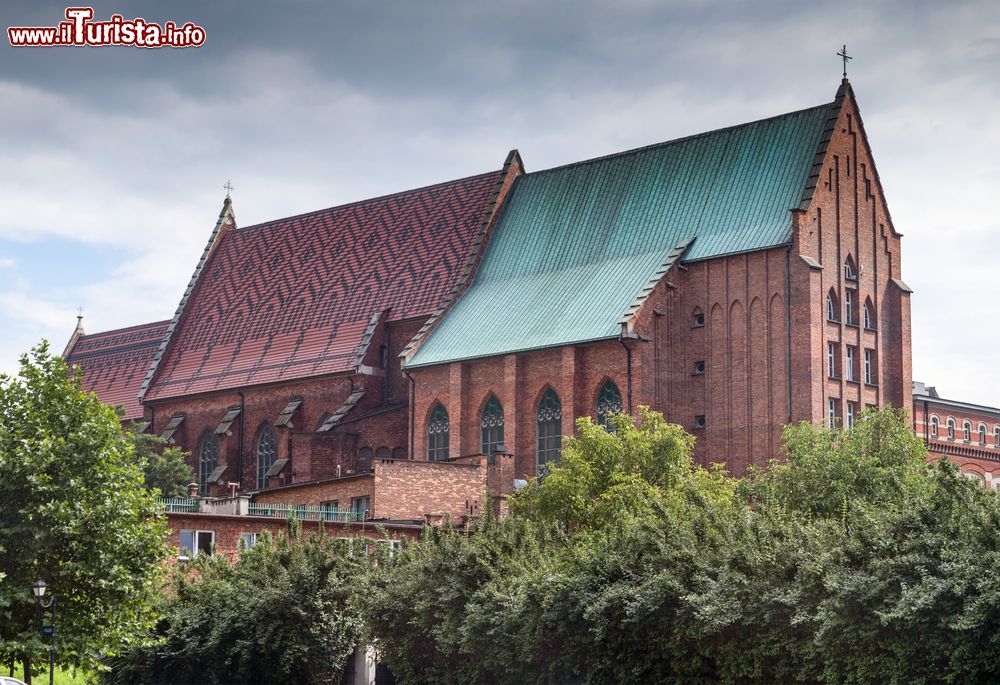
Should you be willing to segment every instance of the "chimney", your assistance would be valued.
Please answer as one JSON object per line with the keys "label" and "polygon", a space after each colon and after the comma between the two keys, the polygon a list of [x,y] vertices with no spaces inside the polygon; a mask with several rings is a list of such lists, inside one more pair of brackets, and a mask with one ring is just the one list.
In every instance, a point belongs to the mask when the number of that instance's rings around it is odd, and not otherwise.
{"label": "chimney", "polygon": [[198,496],[199,486],[197,483],[190,483],[187,487],[187,497],[192,500]]}

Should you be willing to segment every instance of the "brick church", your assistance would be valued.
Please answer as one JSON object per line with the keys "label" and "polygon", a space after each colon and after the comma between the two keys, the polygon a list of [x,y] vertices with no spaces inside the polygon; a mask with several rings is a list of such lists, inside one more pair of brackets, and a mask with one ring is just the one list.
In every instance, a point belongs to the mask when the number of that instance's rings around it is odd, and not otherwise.
{"label": "brick church", "polygon": [[85,386],[123,409],[125,419],[190,451],[203,512],[227,500],[232,517],[265,507],[296,506],[354,514],[353,522],[378,521],[403,528],[438,518],[472,516],[484,506],[502,507],[502,497],[560,455],[562,436],[573,434],[575,419],[650,406],[697,436],[696,457],[703,464],[722,462],[735,476],[781,455],[781,428],[799,420],[850,424],[866,406],[911,406],[910,290],[901,279],[901,237],[892,224],[852,87],[845,78],[832,101],[808,109],[530,174],[513,150],[497,171],[242,228],[228,197],[172,319],[94,335],[75,330],[64,357],[82,368]]}

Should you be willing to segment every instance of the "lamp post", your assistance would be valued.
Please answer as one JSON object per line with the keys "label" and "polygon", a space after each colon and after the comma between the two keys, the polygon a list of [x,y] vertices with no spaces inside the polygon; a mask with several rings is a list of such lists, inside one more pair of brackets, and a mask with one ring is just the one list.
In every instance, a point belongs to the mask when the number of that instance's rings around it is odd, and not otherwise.
{"label": "lamp post", "polygon": [[47,589],[47,585],[44,580],[38,579],[32,586],[32,591],[40,608],[45,609],[50,609],[51,613],[51,617],[50,624],[47,632],[43,626],[42,634],[50,636],[49,660],[49,681],[50,685],[54,685],[54,665],[55,643],[55,627],[57,595],[51,594],[47,600],[43,599]]}

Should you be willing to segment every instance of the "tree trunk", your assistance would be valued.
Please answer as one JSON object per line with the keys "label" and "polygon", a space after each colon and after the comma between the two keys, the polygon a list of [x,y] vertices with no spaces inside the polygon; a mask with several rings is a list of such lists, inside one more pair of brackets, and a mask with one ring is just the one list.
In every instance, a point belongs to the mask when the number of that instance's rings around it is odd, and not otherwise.
{"label": "tree trunk", "polygon": [[31,675],[31,663],[30,656],[24,654],[21,659],[23,670],[22,676],[24,681],[27,685],[31,685],[32,680]]}

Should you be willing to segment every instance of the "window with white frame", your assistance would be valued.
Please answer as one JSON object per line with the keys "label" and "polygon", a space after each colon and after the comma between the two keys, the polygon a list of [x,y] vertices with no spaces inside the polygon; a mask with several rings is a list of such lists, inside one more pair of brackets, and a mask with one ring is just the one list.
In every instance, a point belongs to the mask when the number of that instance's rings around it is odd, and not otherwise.
{"label": "window with white frame", "polygon": [[853,258],[849,255],[845,261],[844,266],[844,276],[846,280],[857,281],[857,270],[854,263]]}
{"label": "window with white frame", "polygon": [[855,365],[857,360],[856,348],[852,346],[846,346],[845,349],[846,380],[851,381],[856,381],[857,379],[856,369]]}
{"label": "window with white frame", "polygon": [[876,326],[876,319],[874,311],[874,306],[870,298],[867,298],[863,308],[864,329],[875,330]]}
{"label": "window with white frame", "polygon": [[248,550],[254,547],[258,540],[259,533],[255,532],[244,532],[240,534],[240,548],[243,550]]}
{"label": "window with white frame", "polygon": [[996,447],[1000,447],[1000,426],[996,426],[994,429],[994,444]]}
{"label": "window with white frame", "polygon": [[855,325],[857,324],[857,305],[856,301],[857,297],[857,291],[853,289],[845,289],[845,323]]}
{"label": "window with white frame", "polygon": [[837,427],[837,401],[833,398],[828,399],[828,422],[829,428],[834,429]]}
{"label": "window with white frame", "polygon": [[854,426],[856,411],[856,406],[854,402],[846,402],[846,424],[847,428],[851,428]]}
{"label": "window with white frame", "polygon": [[835,290],[832,289],[828,292],[826,301],[827,313],[827,320],[831,322],[839,322],[840,318],[839,313],[839,302]]}
{"label": "window with white frame", "polygon": [[179,531],[179,552],[178,557],[181,559],[188,559],[196,557],[200,555],[211,555],[213,550],[215,539],[215,532],[210,530],[189,530],[183,529]]}
{"label": "window with white frame", "polygon": [[939,418],[933,415],[930,419],[930,436],[937,438],[939,435]]}
{"label": "window with white frame", "polygon": [[987,443],[987,428],[984,423],[980,423],[978,427],[978,441],[980,444],[985,446]]}
{"label": "window with white frame", "polygon": [[971,423],[967,420],[963,422],[963,439],[966,443],[971,442],[971,437],[972,427]]}
{"label": "window with white frame", "polygon": [[956,423],[953,418],[949,417],[946,422],[947,430],[947,438],[950,440],[955,440],[955,435]]}
{"label": "window with white frame", "polygon": [[837,369],[837,347],[836,343],[828,342],[828,378],[838,378]]}
{"label": "window with white frame", "polygon": [[864,349],[864,382],[869,385],[873,385],[877,383],[877,367],[875,363],[875,350],[871,349]]}

